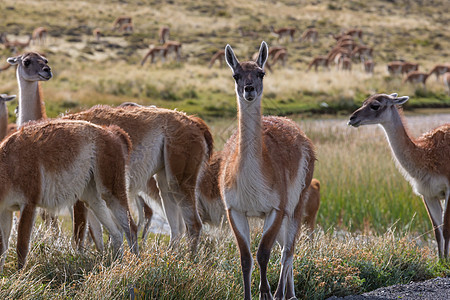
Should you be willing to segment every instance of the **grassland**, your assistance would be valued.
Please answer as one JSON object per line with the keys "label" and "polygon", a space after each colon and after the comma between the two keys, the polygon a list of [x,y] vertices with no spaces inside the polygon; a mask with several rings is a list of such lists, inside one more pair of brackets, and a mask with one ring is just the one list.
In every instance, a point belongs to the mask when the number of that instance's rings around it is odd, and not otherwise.
{"label": "grassland", "polygon": [[[38,50],[45,53],[55,77],[42,84],[48,115],[54,117],[67,111],[77,111],[100,103],[116,105],[128,101],[179,109],[205,118],[214,135],[216,149],[220,149],[236,125],[235,97],[230,69],[216,65],[209,70],[207,66],[213,53],[228,43],[232,45],[240,59],[249,58],[263,39],[273,46],[277,41],[269,32],[269,27],[294,26],[300,32],[310,25],[319,29],[319,41],[316,45],[282,42],[289,50],[288,66],[278,66],[265,78],[264,113],[292,116],[313,141],[317,149],[318,159],[315,175],[322,183],[322,202],[318,217],[319,228],[314,241],[300,240],[296,251],[294,267],[297,295],[301,299],[322,299],[328,296],[363,292],[385,285],[448,275],[450,271],[448,264],[436,260],[436,248],[424,206],[395,167],[383,132],[377,127],[348,128],[345,117],[370,94],[377,92],[395,92],[412,97],[405,107],[413,136],[450,121],[450,99],[441,82],[430,78],[426,90],[401,83],[401,78],[388,77],[385,63],[395,59],[418,61],[422,70],[430,70],[434,64],[448,62],[450,53],[449,8],[445,0],[424,4],[418,1],[346,1],[229,1],[225,4],[220,1],[101,1],[95,4],[87,1],[19,1],[5,0],[0,3],[3,18],[0,24],[0,32],[6,32],[11,40],[25,40],[35,27],[46,26],[50,35],[45,46],[33,46],[24,50]],[[187,260],[187,245],[175,250],[168,249],[167,236],[154,235],[143,249],[140,259],[126,253],[122,260],[114,262],[92,250],[80,255],[72,249],[66,219],[61,235],[56,236],[43,227],[36,228],[28,264],[23,272],[16,272],[15,233],[12,239],[4,274],[0,279],[0,298],[15,299],[84,298],[119,299],[128,298],[135,287],[139,297],[162,299],[240,299],[242,294],[239,258],[232,236],[227,228],[209,231],[203,235],[198,257]],[[350,27],[364,30],[363,42],[374,48],[375,72],[373,76],[363,73],[360,65],[354,65],[351,73],[332,71],[304,72],[312,56],[326,54],[334,42],[328,35]],[[138,65],[150,44],[157,44],[157,30],[162,25],[170,25],[171,39],[183,42],[183,61]],[[115,16],[130,14],[134,18],[135,32],[125,35],[110,30]],[[18,93],[14,70],[0,71],[1,93]],[[274,290],[277,281],[280,252],[277,248],[269,266],[269,279]],[[97,43],[90,33],[98,26],[105,36]],[[12,53],[0,47],[0,67]],[[257,38],[242,37],[239,28],[259,34]],[[257,295],[258,271],[253,276],[253,295]],[[254,231],[252,249],[256,247],[260,237],[260,231]],[[432,114],[423,116],[421,108],[435,108]],[[12,122],[16,104],[8,105]]]}
{"label": "grassland", "polygon": [[[128,299],[208,299],[241,299],[243,295],[239,258],[231,232],[226,228],[210,231],[203,237],[197,254],[193,260],[189,258],[188,245],[183,242],[178,250],[168,249],[168,240],[163,236],[151,236],[151,242],[142,248],[139,258],[126,251],[122,259],[113,262],[108,255],[101,256],[95,252],[88,251],[82,254],[73,250],[67,232],[58,236],[42,226],[33,231],[33,240],[27,266],[22,272],[15,272],[16,256],[11,248],[8,254],[5,274],[0,279],[0,298],[5,299]],[[425,246],[419,246],[409,236],[394,234],[391,230],[380,236],[366,235],[354,235],[342,232],[331,233],[319,230],[314,241],[303,238],[299,241],[294,258],[294,275],[296,287],[296,294],[299,299],[324,299],[332,295],[342,296],[354,293],[360,293],[392,284],[423,280],[437,276],[447,276],[450,270],[448,264],[435,260],[434,251]],[[280,249],[275,247],[269,263],[268,277],[273,290],[276,286],[280,259]],[[259,278],[259,272],[256,268],[253,274],[252,291],[255,298],[258,294],[257,285]],[[251,248],[255,253],[260,237],[260,231],[253,231]],[[12,243],[17,239],[13,233]]]}
{"label": "grassland", "polygon": [[[294,265],[296,292],[299,299],[323,299],[334,294],[340,296],[369,291],[382,286],[450,275],[450,266],[444,261],[438,261],[436,257],[436,247],[426,212],[420,198],[412,194],[411,188],[395,168],[383,131],[374,125],[356,129],[348,127],[345,119],[330,119],[316,120],[296,118],[296,120],[317,146],[318,160],[315,176],[322,181],[321,206],[318,216],[318,228],[312,241],[304,236],[297,243]],[[0,280],[0,298],[11,299],[84,299],[88,298],[109,299],[126,299],[134,292],[141,299],[241,299],[242,291],[239,255],[231,233],[226,225],[221,228],[205,228],[198,253],[194,259],[189,258],[188,246],[184,240],[179,249],[169,249],[167,235],[152,235],[146,245],[141,245],[141,255],[138,259],[127,251],[122,260],[112,262],[108,255],[101,256],[92,248],[83,253],[78,253],[71,248],[70,220],[63,217],[61,235],[55,235],[51,230],[39,225],[34,231],[28,263],[24,271],[16,273],[15,232],[13,234],[4,273]],[[450,122],[450,113],[425,115],[408,115],[407,119],[413,136],[425,131],[443,122]],[[227,136],[235,128],[235,120],[223,120],[212,124],[211,129],[215,134],[216,146],[221,147],[223,140],[221,136]],[[274,290],[276,286],[280,259],[280,249],[276,246],[269,265],[269,280]],[[260,239],[262,223],[254,222],[252,234],[252,249],[254,253]],[[259,277],[257,267],[253,274],[253,296],[258,296],[257,285]]]}
{"label": "grassland", "polygon": [[[25,40],[36,26],[47,26],[50,36],[45,46],[31,46],[47,55],[55,75],[53,79],[45,84],[46,104],[51,117],[69,109],[76,110],[99,103],[117,104],[128,100],[180,109],[211,120],[220,116],[231,117],[235,115],[233,83],[228,68],[219,68],[218,63],[211,69],[207,68],[211,56],[228,43],[232,45],[240,59],[248,59],[259,47],[261,40],[266,40],[270,46],[278,44],[276,38],[270,34],[270,25],[296,27],[298,38],[303,30],[314,25],[319,30],[319,41],[315,44],[280,41],[289,51],[287,67],[276,65],[273,73],[269,73],[265,85],[265,112],[270,114],[321,113],[349,113],[368,95],[374,92],[396,92],[414,97],[407,109],[422,107],[450,107],[450,101],[441,82],[431,78],[427,83],[427,90],[401,83],[401,79],[387,76],[385,64],[390,60],[401,59],[419,62],[421,70],[430,70],[434,64],[449,62],[448,6],[444,0],[425,6],[415,1],[372,1],[370,6],[363,1],[244,1],[229,1],[225,4],[219,1],[103,1],[98,5],[85,1],[20,1],[4,0],[0,5],[5,17],[0,25],[0,32],[6,32],[11,40]],[[344,72],[305,72],[308,63],[317,55],[325,55],[335,43],[330,35],[350,28],[361,28],[364,33],[362,42],[374,48],[375,74],[371,76],[363,73],[361,65],[355,62],[351,74]],[[157,45],[157,31],[161,25],[170,25],[172,39],[182,42],[182,60],[179,64],[172,59],[165,63],[147,64],[142,67],[138,64],[150,45]],[[133,16],[135,33],[126,35],[110,30],[116,16],[125,14]],[[11,70],[0,73],[2,92],[14,92],[18,89]],[[95,41],[91,33],[94,28],[100,28],[104,35],[100,42]],[[257,37],[240,36],[239,27],[245,32],[257,33]],[[3,61],[12,53],[4,49],[0,54]]]}

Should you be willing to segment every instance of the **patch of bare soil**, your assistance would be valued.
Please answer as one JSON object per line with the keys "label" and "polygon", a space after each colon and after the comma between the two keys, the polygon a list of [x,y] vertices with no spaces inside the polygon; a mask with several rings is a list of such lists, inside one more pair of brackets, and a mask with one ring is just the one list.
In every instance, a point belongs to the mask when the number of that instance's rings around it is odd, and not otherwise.
{"label": "patch of bare soil", "polygon": [[446,300],[450,299],[450,278],[443,278],[439,277],[422,282],[412,282],[408,284],[400,284],[378,289],[361,295],[354,295],[343,297],[338,297],[334,296],[327,299],[328,300],[388,300],[392,299],[413,300]]}

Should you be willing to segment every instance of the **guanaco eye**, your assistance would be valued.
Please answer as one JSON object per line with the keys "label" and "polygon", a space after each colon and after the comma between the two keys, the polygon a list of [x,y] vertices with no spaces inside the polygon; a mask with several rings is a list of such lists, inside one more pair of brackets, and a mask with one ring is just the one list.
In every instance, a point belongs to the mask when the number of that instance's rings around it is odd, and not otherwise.
{"label": "guanaco eye", "polygon": [[235,80],[236,81],[238,81],[240,79],[240,75],[238,74],[234,74],[233,77]]}
{"label": "guanaco eye", "polygon": [[29,61],[31,60],[25,60],[24,62],[24,66],[27,67],[29,66],[31,62]]}
{"label": "guanaco eye", "polygon": [[265,74],[265,72],[262,72],[257,75],[262,79],[264,78]]}
{"label": "guanaco eye", "polygon": [[370,104],[370,106],[369,106],[371,109],[376,111],[377,110],[380,108],[380,105],[378,104],[373,103],[375,104]]}

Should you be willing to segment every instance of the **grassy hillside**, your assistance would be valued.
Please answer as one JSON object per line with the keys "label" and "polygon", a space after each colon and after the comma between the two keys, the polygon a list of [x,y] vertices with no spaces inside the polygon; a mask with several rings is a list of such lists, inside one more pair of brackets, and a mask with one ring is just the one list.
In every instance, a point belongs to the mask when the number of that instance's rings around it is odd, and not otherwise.
{"label": "grassy hillside", "polygon": [[[407,108],[424,107],[450,107],[450,101],[441,82],[431,78],[427,83],[427,89],[401,84],[401,78],[389,78],[386,69],[386,62],[397,59],[419,62],[421,70],[429,71],[434,64],[448,62],[450,53],[450,35],[448,31],[449,9],[446,0],[423,3],[418,1],[352,1],[229,1],[225,4],[220,1],[103,1],[96,3],[85,1],[20,1],[4,0],[0,4],[4,17],[0,26],[0,32],[5,32],[10,40],[26,41],[33,29],[39,26],[47,27],[50,35],[45,46],[32,45],[22,51],[38,50],[46,54],[55,75],[53,79],[43,85],[49,115],[54,116],[69,109],[75,110],[99,103],[117,104],[127,100],[179,109],[210,119],[217,116],[235,116],[235,105],[233,83],[230,70],[226,67],[220,69],[218,62],[209,70],[207,66],[212,55],[228,43],[232,45],[240,60],[249,59],[258,48],[262,39],[271,45],[278,45],[277,40],[270,32],[270,27],[295,27],[297,31],[295,42],[283,40],[279,43],[288,48],[288,62],[286,66],[275,65],[273,73],[269,73],[265,82],[265,113],[286,114],[311,112],[347,113],[372,92],[396,92],[413,96]],[[335,71],[305,72],[307,66],[314,56],[326,54],[335,43],[331,35],[352,28],[363,29],[363,43],[374,48],[375,74],[371,76],[363,73],[361,64],[354,61],[352,73]],[[150,45],[158,45],[157,35],[159,26],[170,26],[172,40],[182,41],[182,60],[179,64],[172,58],[162,64],[159,60],[151,66],[148,61],[142,68],[139,63]],[[119,15],[133,16],[134,34],[125,34],[112,31],[112,22]],[[13,68],[0,73],[2,92],[16,93],[17,89]],[[297,40],[305,29],[312,26],[319,30],[319,41],[313,45]],[[92,36],[93,28],[100,28],[104,36],[98,43]],[[0,51],[0,57],[3,62],[12,52],[6,49]]]}

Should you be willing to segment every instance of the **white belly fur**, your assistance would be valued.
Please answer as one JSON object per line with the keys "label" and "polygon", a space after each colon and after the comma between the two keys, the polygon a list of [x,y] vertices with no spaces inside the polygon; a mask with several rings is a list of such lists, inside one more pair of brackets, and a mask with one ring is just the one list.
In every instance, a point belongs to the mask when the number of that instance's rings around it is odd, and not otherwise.
{"label": "white belly fur", "polygon": [[163,167],[162,161],[163,159],[162,152],[164,137],[160,132],[152,132],[151,135],[147,136],[142,143],[134,147],[131,155],[129,169],[129,185],[131,193],[136,194],[140,191],[146,191],[147,181],[159,169]]}
{"label": "white belly fur", "polygon": [[91,143],[82,148],[79,155],[73,163],[69,165],[64,169],[56,173],[49,172],[42,166],[40,167],[41,179],[41,197],[39,200],[39,206],[52,210],[63,208],[67,206],[72,206],[82,195],[93,174],[93,172],[96,167],[95,145]]}
{"label": "white belly fur", "polygon": [[[226,209],[232,209],[243,212],[250,217],[263,217],[274,209],[279,209],[280,197],[277,191],[270,189],[268,185],[264,183],[261,174],[249,168],[248,172],[242,172],[238,178],[237,189],[233,189],[225,191],[225,197]],[[292,216],[299,201],[300,194],[305,187],[305,178],[308,171],[307,158],[305,154],[300,161],[296,177],[294,181],[286,184],[287,190],[287,204],[284,212],[289,216]],[[303,153],[307,153],[305,150]]]}
{"label": "white belly fur", "polygon": [[450,185],[448,181],[444,176],[430,175],[427,174],[420,182],[414,178],[409,177],[409,181],[413,188],[413,191],[418,195],[422,195],[428,199],[435,198],[444,199],[446,190],[450,188]]}

